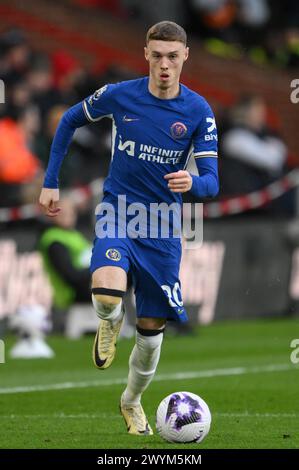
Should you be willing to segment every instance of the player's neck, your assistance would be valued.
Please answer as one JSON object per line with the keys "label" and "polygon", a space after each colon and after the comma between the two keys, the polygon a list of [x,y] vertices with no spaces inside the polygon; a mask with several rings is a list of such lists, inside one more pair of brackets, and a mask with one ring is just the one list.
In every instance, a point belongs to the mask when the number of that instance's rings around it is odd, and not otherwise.
{"label": "player's neck", "polygon": [[148,89],[151,94],[160,99],[173,99],[177,97],[180,93],[180,87],[179,83],[172,87],[168,88],[164,90],[156,86],[150,78],[149,80]]}

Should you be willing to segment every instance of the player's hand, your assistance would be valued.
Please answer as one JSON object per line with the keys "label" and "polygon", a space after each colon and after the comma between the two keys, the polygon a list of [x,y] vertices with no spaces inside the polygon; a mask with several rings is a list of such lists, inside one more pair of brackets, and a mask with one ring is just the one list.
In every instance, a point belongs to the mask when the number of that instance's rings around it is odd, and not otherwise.
{"label": "player's hand", "polygon": [[179,193],[177,192],[183,193],[188,191],[191,189],[193,180],[189,172],[184,170],[179,170],[179,171],[172,173],[167,174],[163,177],[168,181],[168,188],[173,192]]}
{"label": "player's hand", "polygon": [[62,209],[58,206],[59,200],[59,189],[56,189],[42,188],[41,195],[40,193],[39,203],[43,208],[46,215],[50,217],[56,217],[61,210]]}

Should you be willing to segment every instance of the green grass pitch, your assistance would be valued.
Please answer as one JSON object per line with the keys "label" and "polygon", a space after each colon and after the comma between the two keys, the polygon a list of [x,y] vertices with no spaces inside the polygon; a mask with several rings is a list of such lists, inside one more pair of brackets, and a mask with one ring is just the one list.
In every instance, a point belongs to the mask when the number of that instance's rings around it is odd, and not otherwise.
{"label": "green grass pitch", "polygon": [[[299,337],[298,319],[276,320],[216,323],[210,326],[199,327],[195,335],[182,337],[165,337],[156,379],[144,394],[143,405],[153,427],[155,423],[155,411],[160,401],[171,392],[187,390],[200,395],[209,404],[212,415],[212,426],[209,434],[202,444],[177,445],[164,442],[156,433],[152,436],[144,437],[127,435],[123,420],[118,411],[119,398],[126,380],[128,359],[134,340],[120,340],[115,361],[107,371],[99,371],[94,368],[91,359],[91,349],[93,338],[89,336],[77,341],[71,341],[61,337],[50,337],[49,342],[56,352],[55,360],[12,360],[7,357],[5,364],[0,364],[0,448],[88,448],[92,449],[135,448],[151,449],[182,448],[299,448],[299,365],[294,365],[290,360],[292,339]],[[9,337],[6,342],[7,353],[14,339]]]}

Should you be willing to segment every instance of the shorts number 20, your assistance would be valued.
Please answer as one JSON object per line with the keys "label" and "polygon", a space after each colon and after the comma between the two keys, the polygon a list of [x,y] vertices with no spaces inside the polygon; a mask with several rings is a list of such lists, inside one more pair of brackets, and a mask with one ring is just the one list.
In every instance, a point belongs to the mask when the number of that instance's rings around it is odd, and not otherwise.
{"label": "shorts number 20", "polygon": [[181,307],[184,305],[183,304],[180,287],[178,282],[176,282],[171,290],[171,287],[167,285],[162,285],[161,287],[166,293],[169,300],[169,303],[171,307]]}

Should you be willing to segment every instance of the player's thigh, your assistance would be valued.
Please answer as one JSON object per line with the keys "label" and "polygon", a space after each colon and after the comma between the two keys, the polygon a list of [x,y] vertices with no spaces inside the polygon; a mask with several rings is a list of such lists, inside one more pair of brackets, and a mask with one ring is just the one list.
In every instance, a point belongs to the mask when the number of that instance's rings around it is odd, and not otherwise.
{"label": "player's thigh", "polygon": [[95,270],[92,275],[92,288],[100,288],[100,287],[108,289],[113,289],[122,291],[126,291],[127,287],[127,274],[124,268],[113,266],[103,266]]}
{"label": "player's thigh", "polygon": [[130,268],[130,253],[127,240],[125,239],[112,239],[106,238],[102,239],[96,238],[94,244],[91,260],[90,267],[92,274],[92,288],[102,288],[126,291],[127,287],[127,273]]}
{"label": "player's thigh", "polygon": [[134,283],[138,324],[141,328],[148,329],[155,329],[163,327],[167,320],[172,320],[183,322],[187,320],[187,315],[183,305],[179,277],[179,272],[181,252],[180,246],[165,243],[161,240],[158,247],[152,244],[148,246],[135,244],[135,261],[132,271]]}

